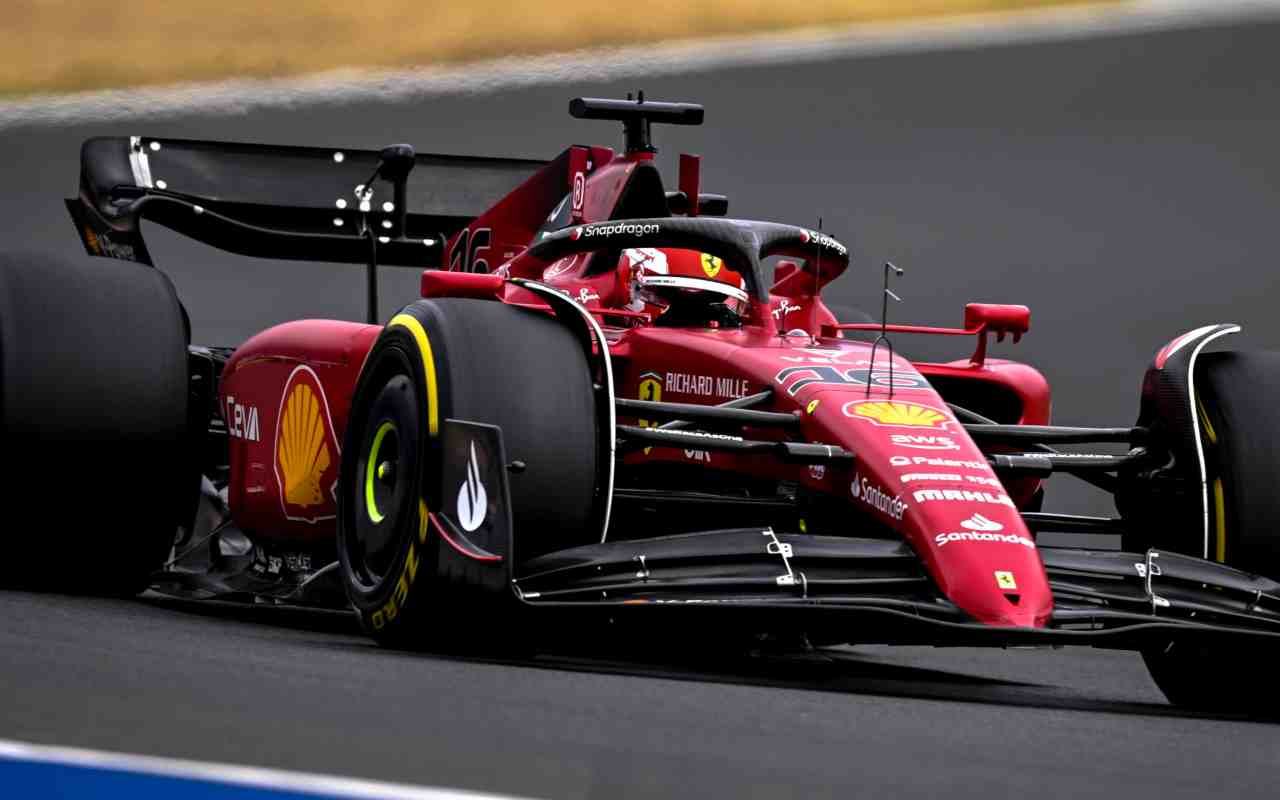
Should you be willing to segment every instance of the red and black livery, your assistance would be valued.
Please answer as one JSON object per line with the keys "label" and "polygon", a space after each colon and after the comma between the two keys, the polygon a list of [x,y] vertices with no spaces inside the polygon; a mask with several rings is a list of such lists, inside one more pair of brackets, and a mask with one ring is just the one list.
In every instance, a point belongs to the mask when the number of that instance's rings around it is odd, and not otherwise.
{"label": "red and black livery", "polygon": [[[402,646],[534,646],[568,619],[591,625],[759,636],[816,644],[881,642],[995,646],[1069,644],[1141,650],[1171,700],[1196,707],[1276,709],[1264,678],[1280,635],[1280,499],[1266,484],[1280,444],[1280,356],[1202,350],[1237,325],[1199,327],[1163,346],[1144,377],[1138,423],[1104,429],[1052,426],[1049,384],[1034,367],[989,355],[988,340],[1027,334],[1031,313],[1023,306],[969,303],[960,329],[838,321],[820,294],[850,266],[848,247],[813,227],[729,218],[727,197],[702,192],[699,156],[681,155],[676,189],[668,190],[653,160],[652,124],[701,124],[701,106],[641,100],[574,99],[573,116],[624,122],[625,150],[574,145],[550,162],[418,154],[406,144],[371,152],[126,137],[85,142],[80,196],[67,203],[89,254],[116,260],[96,267],[7,255],[0,276],[0,380],[6,449],[49,471],[81,453],[100,469],[86,506],[138,520],[132,531],[101,537],[95,525],[68,523],[61,538],[32,530],[25,538],[24,581],[128,592],[143,588],[196,597],[353,606],[372,637]],[[190,345],[185,310],[152,262],[139,226],[144,218],[237,254],[367,265],[368,321],[299,320],[265,330],[234,349]],[[1042,511],[1046,479],[1063,472],[1114,493],[1118,515],[1090,518]],[[386,321],[377,319],[377,270],[384,265],[422,269],[421,295]],[[897,349],[911,334],[972,337],[973,355],[941,364],[910,360]],[[1122,549],[1049,548],[1037,542],[1041,532],[1116,535]],[[78,569],[49,569],[49,548],[73,535],[84,558]],[[52,496],[45,481],[10,483],[28,505]]]}

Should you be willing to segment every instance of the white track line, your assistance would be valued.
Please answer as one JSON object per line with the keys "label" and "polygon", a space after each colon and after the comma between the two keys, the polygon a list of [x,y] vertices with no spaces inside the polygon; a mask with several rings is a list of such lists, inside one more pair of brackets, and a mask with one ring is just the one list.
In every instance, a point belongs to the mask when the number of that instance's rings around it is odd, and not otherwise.
{"label": "white track line", "polygon": [[0,739],[0,759],[93,769],[101,769],[154,776],[191,779],[253,788],[371,800],[517,800],[515,796],[442,788],[417,786],[246,766],[116,753],[76,748],[47,746]]}
{"label": "white track line", "polygon": [[183,84],[156,88],[36,96],[0,103],[0,129],[31,125],[51,125],[112,121],[160,116],[242,114],[257,109],[369,102],[399,102],[445,95],[482,93],[533,85],[611,81],[760,65],[806,63],[842,58],[1066,40],[1168,30],[1241,20],[1280,17],[1280,0],[1141,0],[1128,4],[1071,7],[902,22],[809,28],[775,33],[635,45],[529,57],[509,58],[464,65],[395,70],[343,69],[297,78]]}

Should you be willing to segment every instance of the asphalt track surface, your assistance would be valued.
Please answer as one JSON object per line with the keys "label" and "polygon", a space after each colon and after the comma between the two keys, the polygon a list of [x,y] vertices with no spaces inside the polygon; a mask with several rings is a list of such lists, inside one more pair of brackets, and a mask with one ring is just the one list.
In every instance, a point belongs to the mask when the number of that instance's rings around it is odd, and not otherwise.
{"label": "asphalt track surface", "polygon": [[[347,617],[264,610],[222,611],[156,601],[104,602],[50,595],[0,594],[0,737],[556,797],[753,796],[1139,797],[1272,796],[1277,779],[1280,736],[1271,724],[1180,714],[1164,704],[1135,655],[1097,651],[995,651],[863,648],[795,661],[760,657],[721,661],[670,653],[641,660],[560,654],[522,663],[472,661],[380,651],[360,637]],[[1280,25],[1240,24],[1115,38],[716,71],[644,82],[649,96],[706,102],[706,128],[658,130],[667,164],[681,150],[704,153],[706,189],[730,194],[734,215],[816,222],[850,242],[858,267],[829,295],[834,301],[871,306],[885,258],[907,269],[894,319],[956,324],[965,300],[1025,302],[1033,309],[1033,330],[1021,344],[996,350],[1039,365],[1055,386],[1056,421],[1121,425],[1134,418],[1141,370],[1159,344],[1184,329],[1223,319],[1244,324],[1243,347],[1280,344],[1280,316],[1274,312],[1280,231]],[[17,246],[78,253],[60,198],[75,192],[78,142],[93,134],[135,134],[295,142],[350,147],[410,141],[424,151],[551,156],[569,142],[616,141],[612,126],[568,119],[564,101],[577,94],[616,95],[636,86],[586,84],[434,99],[429,105],[356,105],[223,118],[141,119],[136,126],[13,129],[0,134],[3,227]],[[364,307],[360,269],[237,260],[155,231],[155,249],[191,309],[197,341],[234,343],[267,324],[301,316],[359,317]],[[1106,513],[1105,499],[1079,489],[1051,487],[1050,508]],[[415,274],[386,270],[383,316],[414,294]],[[901,343],[914,354],[942,356],[944,342]]]}

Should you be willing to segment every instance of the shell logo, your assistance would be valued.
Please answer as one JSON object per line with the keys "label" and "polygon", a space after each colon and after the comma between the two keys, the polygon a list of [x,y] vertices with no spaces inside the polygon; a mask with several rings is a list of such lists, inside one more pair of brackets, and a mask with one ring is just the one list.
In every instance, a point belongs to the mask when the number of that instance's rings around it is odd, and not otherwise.
{"label": "shell logo", "polygon": [[911,402],[879,401],[862,401],[845,404],[843,411],[846,416],[868,420],[877,425],[901,427],[940,429],[945,429],[949,419],[947,415],[935,408]]}
{"label": "shell logo", "polygon": [[336,516],[336,488],[339,451],[325,394],[317,375],[311,368],[300,364],[290,375],[282,395],[275,440],[275,468],[283,511],[287,519],[313,523]]}
{"label": "shell logo", "polygon": [[87,247],[93,255],[102,256],[102,246],[95,232],[87,225],[83,226],[84,239]]}

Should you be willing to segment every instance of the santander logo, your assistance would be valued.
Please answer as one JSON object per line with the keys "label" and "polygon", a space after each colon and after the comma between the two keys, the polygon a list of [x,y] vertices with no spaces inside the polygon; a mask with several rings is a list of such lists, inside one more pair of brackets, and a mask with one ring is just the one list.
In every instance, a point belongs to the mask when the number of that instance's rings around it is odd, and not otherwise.
{"label": "santander logo", "polygon": [[[1036,545],[1033,539],[1014,533],[1001,533],[1006,526],[979,513],[975,513],[958,524],[966,530],[936,534],[934,538],[935,545],[941,548],[952,542],[969,542],[1018,544],[1034,551]],[[1004,588],[1007,583],[999,583]]]}
{"label": "santander logo", "polygon": [[974,531],[991,532],[1003,530],[1003,525],[995,521],[989,519],[978,513],[974,513],[970,518],[960,523],[961,527]]}

